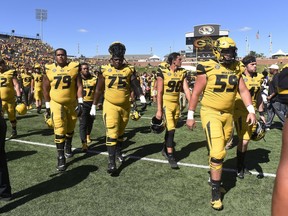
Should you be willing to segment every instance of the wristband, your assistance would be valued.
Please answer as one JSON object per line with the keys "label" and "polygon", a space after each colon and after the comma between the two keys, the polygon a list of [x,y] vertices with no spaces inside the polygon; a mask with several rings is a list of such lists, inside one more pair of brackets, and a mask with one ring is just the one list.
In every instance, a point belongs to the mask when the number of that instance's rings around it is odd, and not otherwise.
{"label": "wristband", "polygon": [[50,109],[50,102],[45,102],[45,107],[48,109]]}
{"label": "wristband", "polygon": [[251,113],[255,114],[255,110],[253,106],[254,105],[248,105],[247,108],[248,112]]}
{"label": "wristband", "polygon": [[81,97],[78,98],[78,103],[83,103],[83,98]]}
{"label": "wristband", "polygon": [[189,120],[193,120],[194,118],[194,111],[192,110],[188,110],[187,119]]}
{"label": "wristband", "polygon": [[143,94],[142,96],[141,94],[140,99],[141,104],[142,103],[146,103],[146,100]]}
{"label": "wristband", "polygon": [[264,116],[264,111],[259,111],[259,115],[262,116]]}

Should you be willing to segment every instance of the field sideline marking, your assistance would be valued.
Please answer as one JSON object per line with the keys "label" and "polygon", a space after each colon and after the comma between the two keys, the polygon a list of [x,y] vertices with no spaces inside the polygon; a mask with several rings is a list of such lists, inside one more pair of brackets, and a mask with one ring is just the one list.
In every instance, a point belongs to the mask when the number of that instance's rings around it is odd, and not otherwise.
{"label": "field sideline marking", "polygon": [[[23,140],[15,139],[8,139],[7,141],[22,143],[33,145],[49,147],[56,148],[56,145],[47,144],[43,143],[27,141]],[[156,159],[144,157],[140,157],[131,155],[124,155],[125,157],[139,160],[150,161],[160,163],[166,163],[167,165],[168,161],[166,160]],[[189,167],[192,167],[204,169],[209,169],[209,166],[205,165],[199,165],[195,164],[178,162],[178,165]],[[93,153],[104,155],[108,155],[108,153],[107,152],[103,152],[91,150],[88,150],[88,152]],[[267,173],[263,173],[265,177],[276,177],[276,174]],[[236,170],[227,168],[223,168],[223,171],[232,172],[236,172]],[[258,175],[260,173],[253,171],[249,171],[254,175]],[[72,150],[75,150],[75,148],[72,148]]]}

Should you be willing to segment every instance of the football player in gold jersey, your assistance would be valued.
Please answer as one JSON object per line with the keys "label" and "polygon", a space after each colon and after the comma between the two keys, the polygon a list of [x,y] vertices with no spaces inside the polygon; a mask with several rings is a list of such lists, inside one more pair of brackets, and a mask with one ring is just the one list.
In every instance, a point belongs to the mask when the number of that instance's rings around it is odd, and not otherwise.
{"label": "football player in gold jersey", "polygon": [[[276,175],[273,192],[272,201],[272,216],[283,216],[287,215],[288,191],[288,171],[287,173],[288,165],[288,117],[286,112],[286,117],[282,133],[282,144],[281,155]],[[288,106],[288,63],[282,69],[279,74],[278,85],[278,98],[279,102]]]}
{"label": "football player in gold jersey", "polygon": [[174,138],[176,126],[180,115],[180,106],[179,101],[180,93],[183,89],[187,99],[190,100],[190,93],[186,76],[187,71],[183,68],[181,68],[182,63],[182,59],[180,53],[174,52],[168,55],[167,62],[161,63],[158,68],[157,73],[157,111],[155,115],[158,120],[162,120],[166,121],[166,130],[164,140],[164,144],[162,154],[168,161],[172,169],[179,169],[174,154]]}
{"label": "football player in gold jersey", "polygon": [[32,109],[32,98],[31,96],[33,91],[32,78],[33,80],[32,72],[32,68],[28,67],[27,67],[23,70],[25,71],[21,73],[20,78],[22,90],[24,94],[24,101],[27,107],[27,109]]}
{"label": "football player in gold jersey", "polygon": [[36,108],[37,109],[37,113],[40,114],[41,112],[42,102],[43,94],[42,85],[43,79],[43,75],[41,71],[41,67],[40,64],[35,64],[34,69],[33,77],[32,82],[34,96]]}
{"label": "football player in gold jersey", "polygon": [[[243,102],[239,93],[237,93],[235,102],[235,106],[233,118],[234,118],[234,123],[237,133],[238,137],[237,154],[237,175],[240,179],[244,179],[244,174],[251,174],[246,168],[244,164],[245,158],[246,153],[248,148],[248,144],[251,138],[253,125],[248,125],[246,120],[248,113],[246,107]],[[252,100],[252,105],[254,106],[255,110],[258,109],[261,119],[265,124],[265,120],[263,112],[263,107],[262,99],[260,92],[262,83],[264,79],[264,76],[256,71],[257,67],[256,59],[253,55],[248,55],[243,58],[242,62],[245,66],[245,70],[242,75],[244,82],[250,93]]]}
{"label": "football player in gold jersey", "polygon": [[252,100],[249,91],[246,86],[241,75],[244,69],[239,61],[236,60],[237,54],[237,50],[236,43],[230,37],[220,37],[214,42],[213,51],[216,59],[202,62],[197,65],[197,79],[190,99],[186,124],[188,128],[192,130],[196,127],[196,122],[194,118],[194,113],[199,100],[199,96],[203,93],[200,112],[203,130],[204,129],[208,145],[209,153],[210,178],[212,189],[212,194],[211,205],[213,209],[219,210],[223,209],[223,206],[221,198],[220,187],[222,172],[223,161],[226,154],[225,145],[231,135],[233,128],[233,113],[236,94],[238,90],[249,113],[245,121],[251,124],[255,124],[256,122],[255,110],[252,104]]}
{"label": "football player in gold jersey", "polygon": [[94,119],[90,114],[91,107],[93,102],[95,89],[97,81],[97,78],[90,73],[89,68],[89,64],[87,63],[81,63],[80,66],[80,71],[82,79],[83,89],[83,110],[82,114],[79,119],[80,123],[79,126],[80,136],[82,144],[82,149],[83,151],[87,151],[88,147],[87,143],[91,143],[90,135],[92,130]]}
{"label": "football player in gold jersey", "polygon": [[[77,120],[77,116],[80,116],[83,108],[83,103],[82,90],[83,92],[82,80],[79,71],[79,63],[75,62],[67,62],[67,54],[66,50],[62,48],[58,48],[55,52],[55,59],[56,63],[48,64],[45,65],[45,71],[43,77],[43,93],[45,101],[46,111],[47,116],[52,118],[54,129],[55,139],[58,155],[58,160],[57,171],[66,171],[66,157],[69,158],[73,156],[72,147],[72,139],[74,132],[75,125]],[[77,103],[77,98],[78,100],[78,106]]]}
{"label": "football player in gold jersey", "polygon": [[8,117],[8,118],[12,126],[12,133],[10,137],[10,138],[14,138],[17,136],[17,132],[16,125],[17,124],[15,106],[16,106],[15,101],[15,90],[17,98],[16,103],[18,104],[22,103],[21,97],[20,86],[17,77],[17,72],[14,70],[8,68],[4,60],[0,58],[0,81],[1,79],[0,87],[2,103],[3,112],[7,111]]}
{"label": "football player in gold jersey", "polygon": [[105,88],[104,96],[103,111],[103,119],[106,129],[106,143],[108,154],[108,159],[109,159],[107,172],[113,175],[118,174],[115,159],[117,157],[121,163],[122,159],[121,146],[123,141],[125,129],[129,119],[130,109],[130,97],[132,89],[135,92],[136,96],[140,98],[141,103],[146,103],[146,100],[141,89],[139,80],[137,79],[136,72],[134,67],[126,63],[124,57],[126,49],[125,45],[119,42],[115,42],[110,45],[108,50],[111,55],[110,64],[101,66],[99,73],[92,107],[90,113],[92,116],[96,116],[96,105]]}

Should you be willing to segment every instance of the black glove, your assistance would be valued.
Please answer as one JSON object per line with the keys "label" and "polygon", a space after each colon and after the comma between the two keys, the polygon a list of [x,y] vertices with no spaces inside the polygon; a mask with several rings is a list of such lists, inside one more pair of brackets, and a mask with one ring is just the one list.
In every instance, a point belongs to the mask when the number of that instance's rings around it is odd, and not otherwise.
{"label": "black glove", "polygon": [[46,108],[45,116],[47,119],[51,117],[51,113],[50,108]]}
{"label": "black glove", "polygon": [[17,105],[22,103],[22,101],[21,96],[17,96],[17,97],[16,101]]}
{"label": "black glove", "polygon": [[78,104],[75,110],[77,114],[77,117],[80,117],[82,115],[83,109],[83,103],[78,103]]}

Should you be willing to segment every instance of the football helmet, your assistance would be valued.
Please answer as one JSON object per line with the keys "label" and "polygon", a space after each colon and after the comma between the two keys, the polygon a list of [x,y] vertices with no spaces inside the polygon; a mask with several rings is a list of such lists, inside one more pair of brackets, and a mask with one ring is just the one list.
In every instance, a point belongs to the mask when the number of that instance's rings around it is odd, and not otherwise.
{"label": "football helmet", "polygon": [[164,121],[163,120],[163,119],[160,120],[155,117],[157,116],[153,116],[151,120],[151,132],[158,134],[162,133],[165,129],[165,125],[166,126]]}
{"label": "football helmet", "polygon": [[265,123],[263,121],[259,121],[254,125],[253,126],[252,131],[251,140],[256,141],[258,141],[265,137]]}
{"label": "football helmet", "polygon": [[15,108],[16,110],[19,115],[25,115],[27,112],[27,106],[23,103],[21,103],[17,105],[16,106]]}
{"label": "football helmet", "polygon": [[53,128],[53,121],[51,117],[51,116],[46,113],[44,113],[44,120],[46,124],[49,128]]}
{"label": "football helmet", "polygon": [[141,118],[141,114],[136,110],[131,110],[130,114],[130,118],[135,121],[139,120]]}
{"label": "football helmet", "polygon": [[213,47],[213,53],[215,57],[218,62],[226,64],[230,64],[234,62],[236,60],[237,54],[237,49],[236,44],[233,39],[232,39],[228,37],[220,37],[214,42]]}

